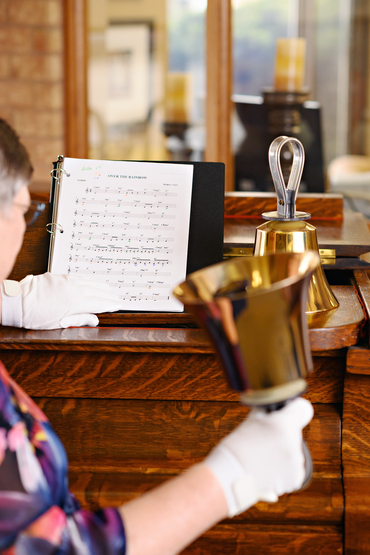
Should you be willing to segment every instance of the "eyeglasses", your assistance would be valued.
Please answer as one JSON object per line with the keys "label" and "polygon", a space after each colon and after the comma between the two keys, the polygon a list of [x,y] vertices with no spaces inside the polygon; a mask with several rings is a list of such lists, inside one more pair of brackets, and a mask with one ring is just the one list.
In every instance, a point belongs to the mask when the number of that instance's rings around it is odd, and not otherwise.
{"label": "eyeglasses", "polygon": [[24,217],[27,227],[31,226],[36,220],[40,214],[44,211],[45,207],[45,203],[40,202],[36,200],[31,200],[29,206],[17,203],[12,203],[15,205],[25,210]]}

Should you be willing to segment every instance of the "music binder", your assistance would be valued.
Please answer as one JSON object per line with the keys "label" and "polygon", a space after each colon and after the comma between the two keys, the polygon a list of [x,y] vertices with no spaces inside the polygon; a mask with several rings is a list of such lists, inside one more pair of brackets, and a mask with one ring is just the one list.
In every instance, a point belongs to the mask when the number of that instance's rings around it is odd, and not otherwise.
{"label": "music binder", "polygon": [[[51,218],[47,227],[50,235],[48,270],[60,273],[82,273],[92,271],[91,277],[103,281],[104,272],[111,276],[115,273],[119,283],[114,285],[119,293],[123,291],[125,280],[136,272],[136,283],[131,276],[129,280],[135,288],[125,294],[131,298],[126,309],[131,312],[137,311],[154,312],[171,312],[182,311],[184,307],[176,306],[170,302],[161,302],[180,280],[178,271],[174,282],[166,281],[157,275],[169,274],[168,269],[171,264],[177,268],[180,263],[175,257],[172,261],[167,242],[175,240],[171,235],[179,232],[175,228],[178,219],[184,221],[182,212],[186,209],[186,199],[179,196],[177,200],[179,204],[176,211],[175,202],[168,203],[167,212],[163,211],[162,201],[169,198],[169,179],[164,179],[167,189],[166,196],[154,206],[154,199],[148,198],[149,189],[145,192],[146,196],[145,200],[152,203],[151,208],[157,208],[158,214],[153,214],[153,225],[157,231],[160,220],[155,221],[155,217],[159,217],[162,209],[163,217],[169,218],[171,209],[175,215],[162,226],[173,229],[161,237],[167,243],[144,243],[141,222],[133,221],[140,231],[141,245],[138,244],[138,235],[133,228],[127,232],[127,217],[122,225],[122,203],[115,216],[113,229],[108,222],[105,229],[101,227],[97,218],[108,220],[107,214],[112,217],[113,213],[109,206],[93,205],[98,183],[106,198],[110,199],[110,207],[116,201],[108,196],[112,190],[112,182],[123,184],[120,188],[120,198],[129,188],[131,196],[135,190],[137,195],[144,194],[143,181],[118,179],[126,176],[125,171],[119,172],[124,168],[139,168],[151,178],[154,175],[177,175],[180,183],[183,175],[192,175],[189,212],[187,223],[185,265],[182,270],[184,275],[211,264],[221,261],[223,257],[224,170],[224,165],[220,163],[192,162],[139,162],[79,160],[66,158],[59,156],[57,161],[53,163],[50,203],[52,208]],[[66,183],[70,180],[71,168],[80,171],[80,181],[84,181],[83,186],[90,190],[89,197],[83,201],[77,190],[82,185],[75,180],[72,188],[77,191],[69,194],[69,214],[66,225],[65,197]],[[94,183],[92,171],[84,173],[82,178],[82,169],[92,169],[95,164],[101,166],[108,165],[117,170],[116,174],[109,173],[110,180],[101,175],[99,180]],[[157,290],[154,304],[150,302],[149,294],[146,296],[148,303],[142,302],[146,284],[151,288],[147,290],[152,294],[156,285],[165,289],[163,291]],[[75,264],[66,264],[66,248],[60,248],[61,243],[66,244],[71,237],[71,225],[74,226],[73,239],[70,243],[69,261],[74,260]],[[146,254],[145,247],[149,246],[157,245],[157,256],[145,262]],[[114,267],[108,259],[118,252],[114,245],[127,251],[120,253]],[[106,232],[114,230],[111,242],[106,240]],[[94,231],[99,230],[102,240],[94,240]],[[85,244],[78,243],[78,234],[85,237]],[[99,257],[88,266],[93,253]],[[88,246],[85,232],[88,228],[90,236]],[[136,248],[136,252],[127,252],[131,245]],[[76,206],[72,206],[71,198],[74,194]],[[95,214],[92,218],[86,217],[87,212]],[[107,181],[111,181],[111,187],[104,187]],[[119,188],[115,186],[113,196],[117,194]],[[138,206],[144,207],[143,203],[135,200]],[[153,240],[153,232],[149,232],[148,237]],[[72,208],[75,218],[71,219]],[[145,177],[143,174],[131,177]],[[95,251],[89,246],[95,244]],[[64,262],[60,263],[60,257],[64,258]],[[136,216],[143,218],[143,213]],[[90,270],[95,264],[95,271]],[[82,224],[86,227],[78,229]],[[182,187],[176,187],[178,192]],[[63,217],[60,222],[61,213]]]}

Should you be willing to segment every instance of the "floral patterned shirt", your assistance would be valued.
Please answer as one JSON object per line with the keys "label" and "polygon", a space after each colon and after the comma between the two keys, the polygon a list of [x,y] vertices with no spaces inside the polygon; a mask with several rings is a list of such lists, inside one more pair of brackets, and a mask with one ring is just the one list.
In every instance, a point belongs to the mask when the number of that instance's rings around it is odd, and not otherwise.
{"label": "floral patterned shirt", "polygon": [[123,555],[125,551],[125,535],[122,521],[117,510],[113,508],[104,509],[94,513],[80,509],[79,504],[68,489],[68,464],[65,449],[44,414],[40,409],[11,378],[0,361],[0,553],[7,555]]}

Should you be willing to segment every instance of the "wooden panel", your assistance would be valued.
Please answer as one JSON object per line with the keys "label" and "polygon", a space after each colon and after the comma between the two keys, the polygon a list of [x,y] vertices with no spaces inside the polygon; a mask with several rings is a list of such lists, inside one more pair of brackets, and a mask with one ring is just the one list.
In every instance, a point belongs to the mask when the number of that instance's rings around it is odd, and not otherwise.
{"label": "wooden panel", "polygon": [[[113,405],[114,417],[106,422],[106,411],[100,403],[96,405],[97,415],[90,415],[89,407],[66,401],[57,407],[51,402],[40,401],[43,408],[47,410],[67,447],[70,457],[71,488],[86,509],[112,505],[117,506],[154,487],[194,462],[201,460],[221,437],[232,429],[246,411],[238,405],[226,407],[221,404],[165,403],[145,407],[143,403],[123,403]],[[340,524],[343,517],[343,498],[340,457],[340,417],[335,407],[316,405],[314,419],[304,433],[311,450],[315,467],[314,479],[307,490],[282,497],[277,504],[260,503],[236,519],[246,521],[280,522],[284,523],[302,521],[314,523],[324,522]],[[76,438],[69,438],[69,425],[78,430]],[[80,417],[84,411],[88,421],[89,430]],[[101,420],[104,412],[103,426],[95,421]],[[59,406],[62,414],[56,415]],[[135,421],[141,423],[140,427],[135,426]]]}
{"label": "wooden panel", "polygon": [[258,521],[269,522],[281,522],[282,524],[295,523],[299,521],[310,523],[329,523],[341,525],[344,514],[344,505],[343,486],[341,478],[322,479],[318,478],[314,478],[310,486],[304,491],[282,496],[277,503],[259,503],[237,518],[239,520],[244,520],[250,522]]}
{"label": "wooden panel", "polygon": [[[216,442],[233,428],[248,411],[238,403],[217,403],[152,401],[108,401],[45,399],[37,399],[38,403],[50,418],[66,447],[70,462],[70,487],[85,508],[95,508],[106,506],[117,506],[152,488],[196,462],[202,460]],[[276,504],[260,503],[245,513],[236,517],[223,540],[226,546],[240,524],[244,524],[240,531],[257,530],[256,523],[261,523],[261,538],[265,536],[272,550],[273,543],[267,538],[279,531],[290,545],[304,545],[298,523],[303,522],[307,534],[307,545],[311,545],[311,539],[319,534],[323,542],[323,529],[330,530],[329,536],[336,546],[340,543],[344,504],[341,477],[340,437],[341,433],[340,416],[335,406],[319,404],[315,406],[315,417],[305,430],[304,435],[312,454],[314,462],[314,479],[306,491],[283,496]],[[256,544],[256,538],[253,533],[249,540],[252,546]],[[331,527],[334,523],[338,526],[333,536]],[[279,538],[274,539],[277,548],[280,544]]]}
{"label": "wooden panel", "polygon": [[[344,513],[343,487],[341,478],[325,479],[315,478],[307,490],[281,497],[278,503],[259,503],[241,515],[234,518],[233,522],[281,522],[282,524],[295,523],[300,520],[313,524],[324,523],[341,525]],[[112,475],[106,472],[90,472],[70,471],[69,480],[71,490],[85,509],[96,510],[103,507],[118,506],[131,500],[159,485],[172,476],[168,474],[123,472]]]}
{"label": "wooden panel", "polygon": [[181,553],[185,555],[239,555],[243,554],[258,555],[305,555],[339,555],[343,553],[342,546],[342,532],[339,527],[311,526],[266,526],[250,525],[237,527],[233,525],[221,525],[208,532]]}
{"label": "wooden panel", "polygon": [[[85,352],[22,350],[7,350],[1,352],[1,358],[13,378],[32,396],[56,397],[54,396],[71,397],[138,399],[199,400],[238,401],[239,395],[231,390],[227,384],[223,371],[214,354],[168,353],[133,353]],[[341,403],[345,365],[345,353],[341,353],[336,356],[330,357],[314,356],[314,371],[308,377],[308,390],[306,397],[312,402]]]}
{"label": "wooden panel", "polygon": [[344,387],[343,414],[343,435],[342,439],[343,443],[343,463],[344,467],[343,472],[344,477],[368,477],[370,486],[370,377],[362,375],[347,374],[345,378]]}
{"label": "wooden panel", "polygon": [[364,555],[370,553],[370,530],[369,526],[370,518],[370,377],[362,375],[347,374],[344,386],[342,447],[343,473],[346,509],[345,514],[345,553],[353,555]]}
{"label": "wooden panel", "polygon": [[[107,471],[128,472],[138,468],[140,472],[175,473],[202,459],[218,441],[233,429],[249,411],[238,403],[220,402],[153,401],[69,399],[35,399],[48,416],[67,449],[71,470],[83,472]],[[304,435],[314,458],[314,476],[320,478],[339,478],[341,474],[340,443],[340,417],[335,406],[317,404],[315,408],[315,415],[312,421],[304,430]]]}
{"label": "wooden panel", "polygon": [[345,555],[368,555],[370,552],[370,535],[369,531],[370,513],[370,482],[368,478],[348,478],[344,479],[346,504],[345,517]]}
{"label": "wooden panel", "polygon": [[348,349],[347,356],[347,373],[357,374],[370,375],[370,351],[368,348],[355,346]]}
{"label": "wooden panel", "polygon": [[305,395],[311,402],[318,403],[342,403],[343,397],[343,386],[346,364],[345,351],[335,356],[330,357],[324,356],[313,356],[314,370],[307,376],[308,391]]}
{"label": "wooden panel", "polygon": [[[225,196],[225,218],[233,217],[246,218],[259,218],[263,212],[274,211],[277,209],[277,198],[276,193],[266,193],[228,192]],[[311,214],[312,218],[332,220],[343,220],[343,196],[336,194],[311,194],[299,194],[296,203],[298,211],[307,212]]]}
{"label": "wooden panel", "polygon": [[140,325],[145,327],[152,326],[154,327],[158,325],[169,327],[171,325],[179,327],[183,326],[190,327],[199,327],[192,314],[184,311],[183,313],[170,313],[166,312],[160,313],[131,312],[121,313],[106,313],[98,315],[99,317],[99,325],[116,326],[136,326]]}
{"label": "wooden panel", "polygon": [[207,355],[138,353],[81,353],[33,351],[8,351],[2,353],[2,359],[14,379],[31,395],[74,397],[86,397],[134,399],[233,400],[238,400],[238,395],[229,389],[221,368],[214,354]]}

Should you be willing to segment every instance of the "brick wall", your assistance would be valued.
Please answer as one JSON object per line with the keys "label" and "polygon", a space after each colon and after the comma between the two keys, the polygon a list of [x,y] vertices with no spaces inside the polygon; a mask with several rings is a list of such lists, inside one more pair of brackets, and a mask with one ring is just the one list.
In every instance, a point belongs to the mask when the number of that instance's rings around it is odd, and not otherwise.
{"label": "brick wall", "polygon": [[6,119],[16,130],[29,151],[34,167],[34,178],[31,187],[32,191],[44,192],[49,191],[51,163],[59,154],[63,154],[64,142],[63,57],[62,0],[0,0],[0,116]]}

